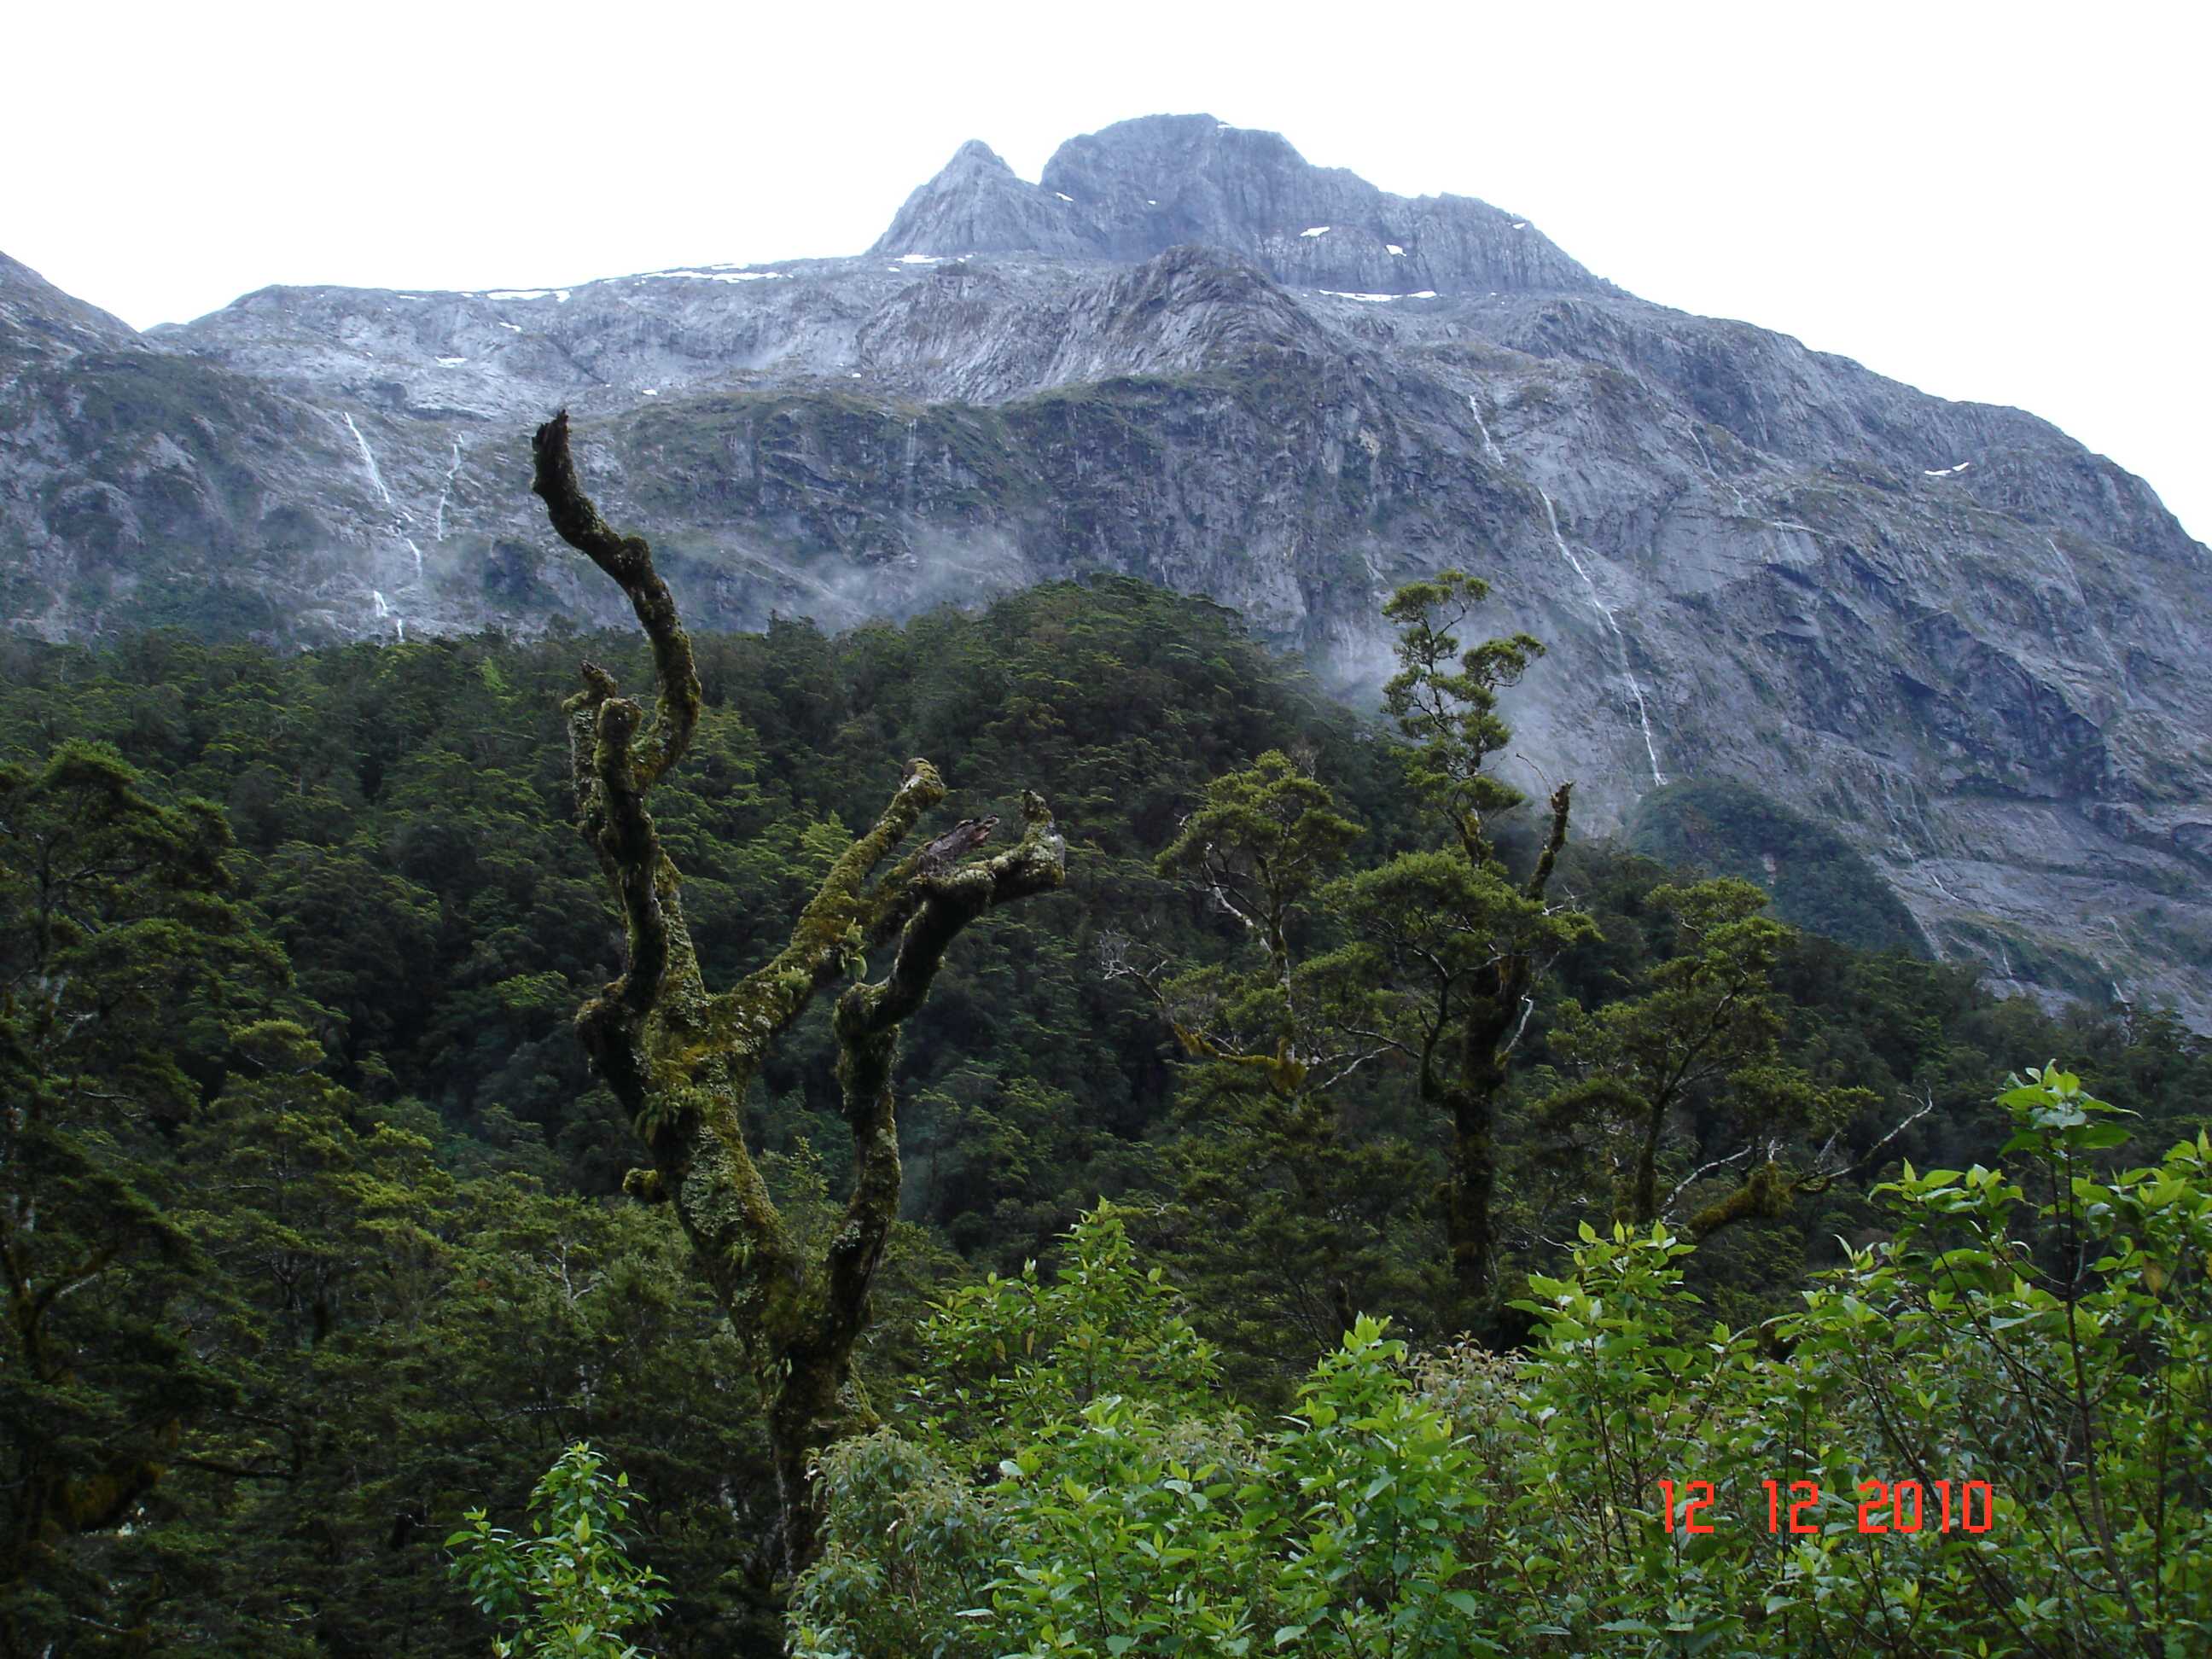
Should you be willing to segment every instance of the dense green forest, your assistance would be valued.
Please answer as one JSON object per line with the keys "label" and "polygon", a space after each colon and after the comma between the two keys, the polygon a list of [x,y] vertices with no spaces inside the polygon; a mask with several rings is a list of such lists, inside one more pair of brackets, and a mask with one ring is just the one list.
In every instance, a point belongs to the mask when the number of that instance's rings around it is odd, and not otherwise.
{"label": "dense green forest", "polygon": [[[1724,861],[1680,869],[1576,833],[1568,794],[1522,805],[1482,769],[1505,739],[1496,695],[1543,666],[1535,641],[1480,641],[1480,585],[1442,578],[1392,602],[1403,642],[1388,718],[1347,712],[1215,606],[1117,579],[826,636],[805,622],[691,642],[700,695],[687,750],[650,796],[705,984],[751,983],[929,757],[951,794],[915,841],[986,817],[1064,839],[1065,873],[961,930],[884,1060],[903,1183],[852,1351],[857,1431],[808,1460],[820,1536],[794,1547],[760,1364],[649,1167],[667,1151],[579,1043],[576,1020],[637,947],[582,837],[562,708],[586,657],[623,685],[654,682],[641,639],[450,639],[283,656],[157,634],[105,650],[0,644],[0,1242],[9,1318],[0,1395],[0,1637],[9,1655],[486,1653],[500,1613],[521,1613],[531,1505],[590,1574],[651,1566],[620,1581],[639,1650],[674,1655],[1146,1653],[2196,1653],[2208,1651],[2208,1056],[2169,1016],[2005,1001],[1840,887],[1799,897],[1880,951],[1788,927]],[[755,1053],[742,1133],[793,1249],[834,1262],[856,1179],[852,1033],[800,984],[781,1040]],[[1848,1525],[1862,1480],[1992,1483],[1989,1528],[1867,1536]],[[976,830],[909,870],[926,909],[1014,842]],[[1820,1481],[1829,1534],[1769,1535],[1766,1479]],[[899,980],[882,934],[854,927],[830,990]],[[1714,1534],[1667,1526],[1658,1481],[1715,1483]],[[514,1617],[514,1651],[619,1653],[621,1644]],[[1679,857],[1728,799],[1692,794],[1667,818]]]}

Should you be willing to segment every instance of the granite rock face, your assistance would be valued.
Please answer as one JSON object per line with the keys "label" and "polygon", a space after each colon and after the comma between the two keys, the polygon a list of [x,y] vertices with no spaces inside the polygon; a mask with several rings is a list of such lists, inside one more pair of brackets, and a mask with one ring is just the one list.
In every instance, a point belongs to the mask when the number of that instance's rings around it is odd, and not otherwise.
{"label": "granite rock face", "polygon": [[652,534],[696,625],[755,628],[777,611],[837,625],[1100,568],[1138,574],[1234,605],[1268,637],[1312,650],[1352,695],[1371,696],[1389,662],[1380,601],[1398,581],[1455,563],[1492,581],[1491,628],[1534,631],[1552,647],[1508,702],[1522,782],[1574,776],[1582,827],[1608,830],[1662,781],[1734,778],[1832,825],[1877,864],[1934,947],[2039,995],[2171,1000],[2202,1027],[2212,1016],[2212,562],[2140,481],[2026,413],[1936,399],[1777,334],[1646,305],[1589,275],[1525,222],[1465,198],[1404,199],[1303,161],[1283,139],[1194,116],[1130,121],[1065,144],[1032,185],[975,143],[910,198],[876,247],[855,258],[641,273],[565,289],[416,294],[324,288],[264,289],[195,323],[143,336],[0,261],[0,604],[15,629],[89,640],[158,620],[285,642],[622,621],[619,598],[551,541],[528,493],[527,428],[565,404],[602,505]]}

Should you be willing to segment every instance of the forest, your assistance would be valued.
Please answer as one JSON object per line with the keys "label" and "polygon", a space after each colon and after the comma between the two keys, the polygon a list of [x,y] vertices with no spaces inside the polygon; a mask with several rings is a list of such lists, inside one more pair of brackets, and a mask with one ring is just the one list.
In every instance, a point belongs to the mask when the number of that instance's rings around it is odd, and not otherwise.
{"label": "forest", "polygon": [[[1576,829],[1571,780],[1528,801],[1494,776],[1510,686],[1546,669],[1540,641],[1486,637],[1481,580],[1447,571],[1391,599],[1400,670],[1376,714],[1345,708],[1217,606],[1116,577],[828,635],[799,620],[752,635],[688,636],[641,540],[600,523],[550,425],[537,455],[553,526],[630,595],[639,631],[523,641],[486,635],[283,654],[159,632],[103,649],[0,643],[0,1650],[15,1655],[2076,1655],[2212,1652],[2212,1061],[2203,1040],[2157,1009],[2041,1009],[1904,941],[1887,894],[1831,880],[1802,931],[1758,882],[1645,857]],[[1668,848],[1759,834],[1716,787]]]}

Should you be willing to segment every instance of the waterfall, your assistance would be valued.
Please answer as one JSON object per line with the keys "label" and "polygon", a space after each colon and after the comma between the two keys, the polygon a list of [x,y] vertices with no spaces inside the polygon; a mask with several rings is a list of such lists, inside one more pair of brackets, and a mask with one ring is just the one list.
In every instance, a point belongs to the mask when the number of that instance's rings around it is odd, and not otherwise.
{"label": "waterfall", "polygon": [[[1590,601],[1601,617],[1613,641],[1626,687],[1638,720],[1655,787],[1665,787],[1668,779],[1658,765],[1655,741],[1644,691],[1631,666],[1626,639],[1612,609],[1606,605],[1591,574],[1561,534],[1553,498],[1539,486],[1538,490],[1554,544],[1583,584]],[[1504,467],[1506,459],[1492,437],[1474,393],[1467,395],[1467,403],[1480,433],[1485,453],[1493,465]]]}
{"label": "waterfall", "polygon": [[452,485],[462,464],[462,445],[457,437],[453,442],[453,461],[443,483],[435,508],[434,526],[434,541],[441,542],[444,536],[444,512]]}
{"label": "waterfall", "polygon": [[385,505],[392,506],[392,497],[382,477],[372,450],[365,437],[360,431],[349,413],[344,413],[341,418],[357,445],[371,481]]}
{"label": "waterfall", "polygon": [[1493,464],[1502,467],[1505,465],[1503,453],[1492,440],[1480,410],[1475,395],[1469,394],[1467,400],[1480,435],[1486,454]]}
{"label": "waterfall", "polygon": [[423,555],[412,538],[403,538],[413,557],[416,584],[419,586],[422,580],[423,573]]}
{"label": "waterfall", "polygon": [[1584,584],[1591,603],[1600,615],[1613,638],[1630,697],[1637,712],[1655,787],[1664,787],[1668,781],[1657,762],[1654,738],[1644,692],[1631,667],[1626,642],[1613,610],[1605,604],[1591,575],[1560,532],[1553,500],[1540,486],[1538,492],[1544,506],[1550,532],[1556,546]]}
{"label": "waterfall", "polygon": [[375,608],[374,614],[379,620],[386,618],[391,613],[387,602],[380,592],[372,589],[372,597]]}

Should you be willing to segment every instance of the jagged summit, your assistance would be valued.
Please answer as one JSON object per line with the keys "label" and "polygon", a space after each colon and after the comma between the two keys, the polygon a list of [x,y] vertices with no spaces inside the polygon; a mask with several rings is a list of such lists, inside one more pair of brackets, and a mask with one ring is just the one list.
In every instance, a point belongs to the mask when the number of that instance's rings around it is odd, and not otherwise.
{"label": "jagged summit", "polygon": [[1551,653],[1514,695],[1518,764],[1577,781],[1577,825],[1600,834],[1672,781],[1735,779],[1838,828],[1881,865],[1933,945],[2054,993],[2171,998],[2212,1030],[2211,625],[2203,596],[2211,562],[2142,483],[2027,414],[1936,399],[1779,335],[1644,303],[1593,277],[1525,221],[1467,197],[1401,198],[1304,158],[1283,137],[1191,114],[1126,121],[1066,142],[1031,183],[974,142],[913,195],[872,255],[652,270],[568,287],[453,291],[268,288],[192,323],[140,334],[0,260],[0,615],[15,632],[90,641],[154,623],[295,643],[619,622],[619,599],[553,552],[528,489],[527,433],[549,409],[568,406],[621,520],[653,527],[689,616],[707,630],[805,613],[832,627],[1095,570],[1139,575],[1233,606],[1264,636],[1313,648],[1330,674],[1373,688],[1392,664],[1379,606],[1398,582],[1456,564],[1492,583],[1496,629],[1534,633]]}
{"label": "jagged summit", "polygon": [[1030,252],[1061,257],[1085,258],[1097,252],[1093,228],[1066,210],[1066,204],[1042,188],[1020,179],[995,152],[979,139],[964,143],[944,168],[910,195],[889,228],[869,252],[882,254]]}
{"label": "jagged summit", "polygon": [[1294,287],[1363,293],[1613,292],[1528,222],[1469,197],[1403,198],[1383,191],[1346,169],[1314,167],[1278,133],[1244,129],[1202,115],[1149,115],[1063,143],[1035,185],[1021,180],[987,144],[970,140],[942,171],[910,197],[871,252],[889,255],[1024,252],[1133,264],[1190,242],[1220,246],[1247,257],[1275,280]]}

